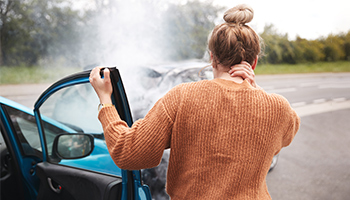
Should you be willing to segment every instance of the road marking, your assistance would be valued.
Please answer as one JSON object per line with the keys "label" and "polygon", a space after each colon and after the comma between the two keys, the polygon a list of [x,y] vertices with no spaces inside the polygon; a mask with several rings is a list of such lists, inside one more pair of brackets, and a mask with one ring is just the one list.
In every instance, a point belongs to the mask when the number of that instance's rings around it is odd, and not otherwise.
{"label": "road marking", "polygon": [[306,102],[298,102],[296,103],[292,103],[291,105],[294,109],[294,107],[298,107],[306,105]]}
{"label": "road marking", "polygon": [[274,88],[274,86],[265,86],[263,87],[262,87],[265,91],[268,90],[273,90]]}
{"label": "road marking", "polygon": [[336,98],[332,100],[335,102],[341,102],[346,100],[346,98]]}
{"label": "road marking", "polygon": [[326,102],[326,99],[315,99],[317,100],[313,100],[313,103],[317,104],[321,103]]}
{"label": "road marking", "polygon": [[294,108],[294,109],[300,117],[308,116],[318,114],[334,111],[345,109],[349,109],[350,107],[350,100],[346,100],[348,101],[337,102],[331,101],[315,104],[311,104],[299,107]]}
{"label": "road marking", "polygon": [[275,89],[267,91],[265,92],[270,93],[278,93],[276,94],[283,93],[292,92],[296,91],[296,88],[284,88],[282,89]]}
{"label": "road marking", "polygon": [[317,86],[321,83],[319,82],[313,82],[309,83],[301,83],[300,82],[299,87],[305,88],[306,87],[310,87]]}
{"label": "road marking", "polygon": [[333,89],[337,88],[339,89],[350,88],[350,83],[349,85],[345,85],[340,83],[338,84],[333,84],[325,85],[321,85],[317,88],[322,89]]}

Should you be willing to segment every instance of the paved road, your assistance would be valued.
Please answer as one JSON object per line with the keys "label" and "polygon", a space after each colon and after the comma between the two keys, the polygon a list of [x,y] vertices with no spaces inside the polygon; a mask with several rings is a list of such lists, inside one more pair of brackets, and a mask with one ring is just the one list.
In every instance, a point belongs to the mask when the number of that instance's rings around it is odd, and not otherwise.
{"label": "paved road", "polygon": [[23,85],[19,84],[21,85],[0,85],[0,96],[2,96],[9,99],[21,104],[30,108],[33,108],[35,102],[40,95],[44,90],[50,86],[50,84],[29,84]]}
{"label": "paved road", "polygon": [[[317,199],[323,200],[334,199],[349,199],[350,195],[350,129],[350,73],[340,73],[338,74],[285,75],[265,76],[257,76],[257,83],[268,92],[278,93],[286,97],[297,112],[301,118],[301,125],[300,130],[291,145],[280,152],[279,160],[275,169],[267,175],[267,182],[269,190],[273,199],[281,199],[285,200],[294,199],[302,200]],[[41,92],[50,85],[47,84],[37,84],[33,85],[20,85],[0,86],[0,95],[16,101],[32,108],[35,101]]]}
{"label": "paved road", "polygon": [[258,84],[262,87],[268,92],[272,92],[281,94],[287,98],[290,102],[293,107],[297,107],[309,104],[316,103],[322,103],[328,101],[339,101],[350,100],[350,73],[324,73],[320,74],[313,74],[291,75],[258,76],[257,75],[257,80]]}
{"label": "paved road", "polygon": [[350,73],[342,74],[329,74],[307,75],[293,76],[295,75],[279,76],[269,76],[258,78],[258,82],[266,91],[278,93],[286,97],[302,119],[300,129],[291,145],[280,152],[278,164],[275,169],[268,174],[267,179],[268,188],[273,199],[294,200],[308,200],[312,199],[325,200],[333,199],[340,200],[345,200],[350,198],[350,124]]}
{"label": "paved road", "polygon": [[350,131],[350,109],[335,111],[302,117],[300,130],[291,145],[280,152],[278,164],[275,169],[268,174],[267,179],[268,188],[273,199],[294,200],[311,200],[315,199],[320,200],[346,200],[350,198]]}

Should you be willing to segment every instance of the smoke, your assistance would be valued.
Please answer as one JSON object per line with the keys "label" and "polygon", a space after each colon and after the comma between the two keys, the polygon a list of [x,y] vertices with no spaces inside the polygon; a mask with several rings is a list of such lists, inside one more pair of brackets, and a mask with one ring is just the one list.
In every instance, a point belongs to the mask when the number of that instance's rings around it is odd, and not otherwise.
{"label": "smoke", "polygon": [[164,61],[164,57],[162,57],[162,48],[161,50],[163,28],[162,27],[162,17],[161,2],[153,1],[147,1],[136,0],[132,1],[118,1],[109,5],[112,6],[98,17],[98,37],[99,43],[97,47],[100,61],[107,65],[116,64],[122,69],[132,66],[137,66]]}
{"label": "smoke", "polygon": [[[142,70],[149,66],[153,66],[162,63],[167,62],[165,50],[161,48],[164,46],[164,37],[165,31],[163,27],[164,22],[162,18],[166,4],[161,1],[149,1],[135,0],[133,1],[118,1],[111,4],[111,7],[95,19],[98,21],[97,34],[94,42],[96,46],[96,53],[94,58],[99,65],[110,66],[116,66],[120,71],[133,115],[134,120],[143,116],[160,96],[160,94],[156,94],[151,98],[146,98],[145,94],[149,92],[149,89],[155,86],[160,77],[156,75],[149,75]],[[144,178],[145,183],[149,185],[152,191],[154,199],[168,199],[165,189],[166,174],[168,159],[168,152],[165,152],[160,166],[152,169],[143,170]]]}
{"label": "smoke", "polygon": [[[148,75],[142,71],[145,67],[154,66],[161,63],[168,62],[167,57],[167,50],[163,49],[166,42],[164,38],[166,34],[163,17],[168,3],[160,0],[135,0],[131,1],[112,1],[105,5],[99,14],[93,18],[96,27],[90,28],[86,34],[89,38],[84,39],[85,65],[91,65],[87,68],[91,68],[96,65],[105,66],[116,66],[120,71],[132,111],[135,113],[135,110],[148,109],[149,105],[156,99],[146,99],[142,96],[145,94],[156,77],[143,77]],[[135,118],[143,117],[139,115]]]}
{"label": "smoke", "polygon": [[[97,64],[101,66],[116,66],[120,71],[133,115],[134,120],[143,117],[153,105],[169,88],[158,88],[160,80],[164,82],[164,78],[160,71],[156,66],[160,66],[165,69],[164,63],[169,63],[169,54],[171,54],[171,43],[168,43],[169,35],[169,25],[166,19],[168,2],[157,0],[134,0],[132,1],[121,1],[109,2],[109,6],[98,15],[94,19],[97,25],[95,29],[89,30],[91,38],[85,40],[84,47],[93,52],[86,58],[89,62]],[[155,199],[169,199],[165,192],[165,180],[169,154],[169,151],[165,151],[161,164],[157,167],[152,169],[143,170],[144,178],[145,183],[149,185]],[[169,69],[177,65],[168,65]],[[207,63],[201,63],[202,68]]]}

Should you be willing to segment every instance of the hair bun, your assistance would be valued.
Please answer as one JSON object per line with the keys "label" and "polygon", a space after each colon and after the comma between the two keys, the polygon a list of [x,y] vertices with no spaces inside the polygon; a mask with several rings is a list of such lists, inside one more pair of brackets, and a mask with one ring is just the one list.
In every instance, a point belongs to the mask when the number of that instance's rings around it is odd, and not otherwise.
{"label": "hair bun", "polygon": [[254,13],[253,8],[249,6],[244,4],[241,4],[230,9],[225,12],[223,18],[227,23],[231,23],[242,24],[248,23],[253,20]]}

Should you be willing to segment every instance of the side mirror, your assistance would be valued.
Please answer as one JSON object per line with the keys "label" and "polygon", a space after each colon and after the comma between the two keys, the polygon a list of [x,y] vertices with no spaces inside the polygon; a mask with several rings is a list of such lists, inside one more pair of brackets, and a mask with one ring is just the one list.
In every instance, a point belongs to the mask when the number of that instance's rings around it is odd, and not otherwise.
{"label": "side mirror", "polygon": [[62,134],[55,137],[53,145],[53,152],[54,157],[57,157],[61,159],[76,159],[85,157],[89,155],[90,155],[94,148],[94,138],[92,135],[84,134]]}

